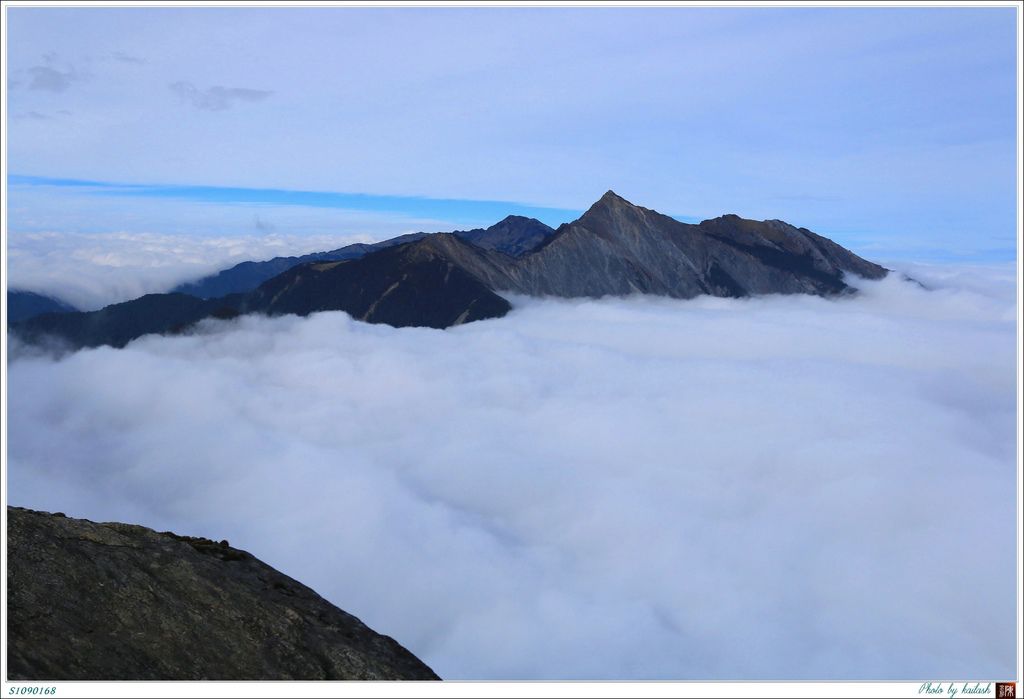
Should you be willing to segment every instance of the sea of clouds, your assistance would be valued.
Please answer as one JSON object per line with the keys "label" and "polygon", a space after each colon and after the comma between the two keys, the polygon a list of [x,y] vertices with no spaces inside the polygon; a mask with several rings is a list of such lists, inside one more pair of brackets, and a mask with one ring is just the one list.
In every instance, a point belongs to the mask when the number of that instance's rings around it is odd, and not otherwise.
{"label": "sea of clouds", "polygon": [[122,350],[90,349],[56,359],[14,352],[8,366],[8,502],[95,520],[117,520],[229,541],[304,583],[418,654],[444,678],[892,679],[1012,677],[1015,669],[1016,359],[1015,267],[910,269],[930,290],[894,278],[864,283],[857,298],[830,300],[807,296],[679,300],[640,298],[569,301],[518,299],[510,316],[441,331],[362,324],[341,313],[210,322],[191,336],[141,338]]}

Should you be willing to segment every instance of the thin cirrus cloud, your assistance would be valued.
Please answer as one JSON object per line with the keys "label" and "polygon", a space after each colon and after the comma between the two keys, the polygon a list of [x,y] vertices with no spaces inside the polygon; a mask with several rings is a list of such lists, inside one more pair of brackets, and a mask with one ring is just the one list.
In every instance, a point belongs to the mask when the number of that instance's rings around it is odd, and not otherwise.
{"label": "thin cirrus cloud", "polygon": [[147,60],[141,57],[129,54],[122,51],[116,51],[110,54],[110,56],[114,60],[119,62],[137,65],[142,65],[147,63]]}
{"label": "thin cirrus cloud", "polygon": [[[64,93],[75,84],[94,76],[88,68],[96,63],[112,60],[124,64],[142,65],[148,62],[144,59],[121,51],[117,51],[99,56],[93,55],[82,56],[76,61],[77,65],[60,58],[57,52],[51,51],[43,55],[41,64],[31,66],[21,71],[14,71],[26,77],[28,90],[56,93]],[[18,88],[25,84],[24,80],[14,79],[9,82],[10,88]]]}
{"label": "thin cirrus cloud", "polygon": [[228,87],[217,85],[202,89],[187,81],[178,81],[170,84],[169,88],[183,100],[197,109],[207,111],[222,111],[230,109],[239,103],[254,103],[263,101],[272,95],[273,91],[235,87]]}
{"label": "thin cirrus cloud", "polygon": [[127,521],[177,533],[229,539],[410,648],[446,679],[891,679],[1012,676],[1015,665],[1015,275],[1013,267],[910,269],[931,291],[897,278],[864,284],[860,296],[837,301],[805,296],[724,299],[517,300],[510,316],[443,331],[366,325],[339,312],[209,323],[191,336],[141,338],[123,350],[89,349],[56,360],[23,354],[8,365],[8,502],[100,521]]}

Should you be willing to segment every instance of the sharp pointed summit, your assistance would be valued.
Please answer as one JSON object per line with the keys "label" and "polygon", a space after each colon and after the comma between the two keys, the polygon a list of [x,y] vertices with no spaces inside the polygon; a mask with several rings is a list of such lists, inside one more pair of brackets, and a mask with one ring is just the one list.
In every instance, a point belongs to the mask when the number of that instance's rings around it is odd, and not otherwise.
{"label": "sharp pointed summit", "polygon": [[620,233],[628,231],[642,225],[643,220],[650,214],[656,213],[634,204],[609,189],[578,219],[569,226],[581,226],[592,232],[604,237],[618,237]]}
{"label": "sharp pointed summit", "polygon": [[612,190],[607,190],[598,200],[593,203],[583,216],[587,216],[588,214],[623,208],[637,208],[636,206],[616,193]]}
{"label": "sharp pointed summit", "polygon": [[612,190],[610,188],[601,196],[597,203],[614,204],[623,203],[631,206],[632,204]]}

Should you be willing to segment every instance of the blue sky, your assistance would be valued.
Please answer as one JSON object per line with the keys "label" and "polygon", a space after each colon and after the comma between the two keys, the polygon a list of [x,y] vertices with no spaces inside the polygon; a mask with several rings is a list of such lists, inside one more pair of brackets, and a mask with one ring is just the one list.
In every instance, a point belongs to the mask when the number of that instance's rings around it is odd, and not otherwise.
{"label": "blue sky", "polygon": [[1016,248],[1015,8],[129,8],[8,8],[8,172],[10,232],[91,232],[260,235],[266,229],[295,234],[383,235],[489,224],[512,212],[535,216],[552,225],[571,219],[609,188],[642,205],[693,221],[731,212],[753,218],[779,218],[810,228],[875,258],[1014,259]]}

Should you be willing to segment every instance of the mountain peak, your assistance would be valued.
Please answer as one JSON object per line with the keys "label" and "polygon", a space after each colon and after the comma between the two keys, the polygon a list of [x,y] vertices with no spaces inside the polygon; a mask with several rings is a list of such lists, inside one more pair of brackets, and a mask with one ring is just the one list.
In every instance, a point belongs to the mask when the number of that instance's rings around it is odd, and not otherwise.
{"label": "mountain peak", "polygon": [[612,190],[608,190],[605,194],[600,197],[584,214],[580,220],[608,214],[612,212],[638,208],[634,205],[620,196]]}
{"label": "mountain peak", "polygon": [[624,205],[633,206],[633,204],[623,198],[612,190],[610,189],[595,203],[599,204],[612,205]]}
{"label": "mountain peak", "polygon": [[471,231],[457,232],[457,236],[479,247],[504,253],[516,257],[534,248],[553,233],[553,229],[536,219],[518,215],[509,215],[497,223],[485,229],[475,229]]}
{"label": "mountain peak", "polygon": [[496,228],[503,225],[512,224],[522,224],[537,221],[534,219],[519,215],[512,214],[507,216],[497,223],[491,226],[490,228]]}

